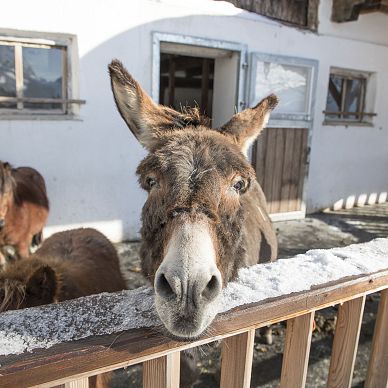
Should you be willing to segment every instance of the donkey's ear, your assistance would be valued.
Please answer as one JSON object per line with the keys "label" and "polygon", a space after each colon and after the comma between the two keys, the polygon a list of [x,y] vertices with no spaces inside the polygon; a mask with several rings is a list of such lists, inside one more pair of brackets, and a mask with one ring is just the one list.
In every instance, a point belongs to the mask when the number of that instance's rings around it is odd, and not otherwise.
{"label": "donkey's ear", "polygon": [[234,115],[228,122],[216,130],[232,138],[234,142],[238,145],[242,152],[246,155],[250,146],[255,140],[262,130],[267,125],[271,111],[278,105],[278,99],[273,93],[259,102],[255,107],[246,109],[243,111]]}
{"label": "donkey's ear", "polygon": [[191,124],[188,120],[187,116],[172,109],[161,105],[155,104],[152,100],[136,81],[128,72],[119,60],[114,59],[109,66],[109,70],[111,81],[111,85],[117,107],[122,117],[132,132],[141,144],[148,149],[152,148],[162,134],[166,131],[174,129],[179,129]]}
{"label": "donkey's ear", "polygon": [[50,266],[46,265],[42,265],[31,275],[27,281],[26,288],[26,300],[29,306],[33,306],[51,303],[54,302],[57,289],[57,280],[55,272]]}

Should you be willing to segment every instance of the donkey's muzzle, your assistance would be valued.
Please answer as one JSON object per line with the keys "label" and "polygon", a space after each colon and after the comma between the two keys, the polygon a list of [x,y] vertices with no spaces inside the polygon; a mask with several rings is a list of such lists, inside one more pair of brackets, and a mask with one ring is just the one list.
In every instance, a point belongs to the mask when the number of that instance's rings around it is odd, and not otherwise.
{"label": "donkey's muzzle", "polygon": [[172,299],[182,304],[182,310],[190,310],[193,308],[199,308],[202,304],[211,302],[220,295],[222,287],[222,283],[219,271],[214,271],[214,273],[206,274],[199,273],[196,279],[190,281],[185,279],[174,273],[165,273],[159,270],[155,279],[155,290],[158,295],[167,301]]}

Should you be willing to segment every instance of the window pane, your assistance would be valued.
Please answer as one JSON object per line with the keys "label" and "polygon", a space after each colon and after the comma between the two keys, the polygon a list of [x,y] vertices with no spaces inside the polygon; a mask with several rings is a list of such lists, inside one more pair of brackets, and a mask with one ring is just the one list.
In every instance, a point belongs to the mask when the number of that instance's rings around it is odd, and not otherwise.
{"label": "window pane", "polygon": [[[345,81],[347,82],[345,101],[344,106],[344,110],[347,112],[361,112],[361,99],[362,79],[349,79]],[[358,119],[360,115],[347,115],[346,117],[353,119]]]}
{"label": "window pane", "polygon": [[[338,112],[342,111],[341,106],[342,96],[343,82],[344,82],[343,78],[334,75],[330,75],[326,109],[326,111],[333,112]],[[326,117],[330,119],[339,119],[341,115],[327,115]]]}
{"label": "window pane", "polygon": [[[62,98],[63,94],[62,85],[62,77],[63,73],[62,64],[62,49],[58,48],[45,49],[39,48],[23,47],[23,65],[24,87],[24,97],[47,98]],[[57,109],[61,105],[55,104],[25,103],[23,107],[33,109]]]}
{"label": "window pane", "polygon": [[[0,45],[0,96],[5,97],[16,97],[16,89],[15,66],[15,60],[14,47],[10,46]],[[8,102],[0,102],[0,108],[16,108],[16,103]]]}
{"label": "window pane", "polygon": [[257,61],[256,75],[255,94],[254,98],[257,102],[269,94],[274,93],[279,97],[280,101],[277,113],[307,113],[307,106],[309,95],[308,87],[310,75],[310,69],[305,67],[267,62]]}

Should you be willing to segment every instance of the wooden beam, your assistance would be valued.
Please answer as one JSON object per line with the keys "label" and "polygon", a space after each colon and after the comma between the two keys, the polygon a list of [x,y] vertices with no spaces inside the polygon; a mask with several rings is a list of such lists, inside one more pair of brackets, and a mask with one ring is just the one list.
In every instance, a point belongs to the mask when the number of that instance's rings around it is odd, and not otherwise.
{"label": "wooden beam", "polygon": [[250,386],[253,355],[253,350],[255,334],[255,330],[251,329],[249,331],[224,339],[222,343],[222,349],[221,358],[222,362],[221,369],[221,379],[220,388],[249,388]]}
{"label": "wooden beam", "polygon": [[179,388],[180,374],[180,352],[178,351],[165,356],[150,360],[143,363],[143,388]]}
{"label": "wooden beam", "polygon": [[77,341],[56,345],[48,349],[35,350],[30,353],[8,356],[0,356],[0,387],[5,388],[22,387],[37,385],[48,387],[61,384],[72,379],[82,378],[106,372],[142,362],[186,349],[198,346],[267,325],[289,319],[336,304],[350,300],[368,293],[375,292],[388,288],[388,269],[374,274],[351,277],[332,283],[318,286],[310,291],[287,295],[236,308],[218,317],[212,325],[208,335],[204,335],[201,339],[189,342],[180,342],[170,339],[154,328],[136,329],[104,336],[91,337]]}
{"label": "wooden beam", "polygon": [[386,0],[337,0],[333,2],[333,6],[331,20],[340,23],[345,22],[354,21],[358,20],[359,15],[365,13],[375,12],[379,12],[388,13],[388,6]]}
{"label": "wooden beam", "polygon": [[373,339],[367,375],[365,383],[365,388],[388,388],[388,289],[381,292],[381,297],[377,314]]}
{"label": "wooden beam", "polygon": [[287,321],[287,327],[282,369],[280,387],[283,388],[297,388],[305,386],[312,333],[314,317],[314,312],[310,312],[310,313],[291,319]]}
{"label": "wooden beam", "polygon": [[350,387],[351,385],[354,366],[358,344],[359,335],[361,326],[365,300],[365,296],[363,296],[344,303],[339,307],[332,352],[327,386],[328,388],[335,387]]}

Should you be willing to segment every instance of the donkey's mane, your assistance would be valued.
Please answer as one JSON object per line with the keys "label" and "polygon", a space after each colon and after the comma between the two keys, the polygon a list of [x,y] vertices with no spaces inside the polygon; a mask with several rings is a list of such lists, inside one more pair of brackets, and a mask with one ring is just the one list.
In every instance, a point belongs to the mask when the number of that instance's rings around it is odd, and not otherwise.
{"label": "donkey's mane", "polygon": [[185,106],[180,108],[180,115],[173,118],[173,127],[178,128],[184,128],[190,126],[196,127],[201,126],[210,127],[211,119],[206,116],[201,115],[198,107],[189,107]]}

